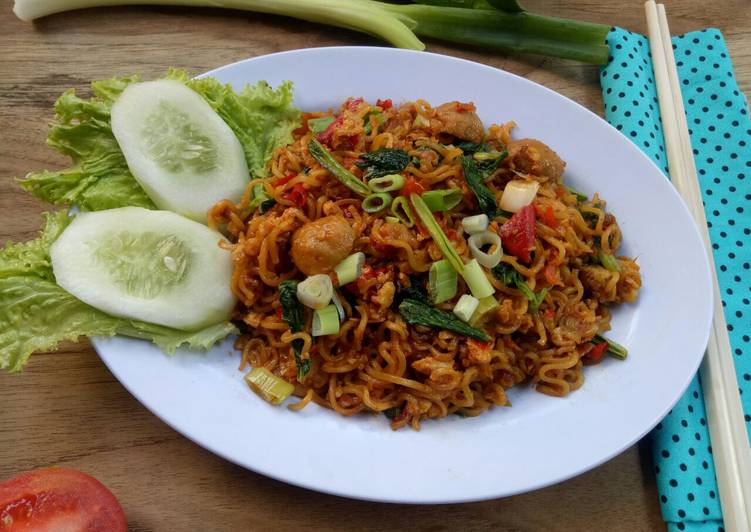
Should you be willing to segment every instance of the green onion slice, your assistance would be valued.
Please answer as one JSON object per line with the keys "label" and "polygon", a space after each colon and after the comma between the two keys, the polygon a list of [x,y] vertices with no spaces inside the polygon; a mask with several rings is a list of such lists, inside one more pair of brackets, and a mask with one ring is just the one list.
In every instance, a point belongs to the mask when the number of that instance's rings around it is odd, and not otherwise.
{"label": "green onion slice", "polygon": [[621,268],[619,263],[615,256],[610,254],[606,254],[602,249],[598,249],[598,259],[602,266],[608,270],[614,272],[620,272]]}
{"label": "green onion slice", "polygon": [[[469,236],[468,244],[473,257],[483,266],[487,268],[492,268],[500,263],[503,253],[501,239],[497,233],[490,231],[482,231],[484,232],[475,233]],[[490,245],[492,250],[488,254],[481,249],[487,245]]]}
{"label": "green onion slice", "polygon": [[612,356],[621,360],[625,360],[627,358],[628,350],[623,346],[612,340],[598,334],[592,339],[592,343],[597,344],[607,341],[608,347],[606,352]]}
{"label": "green onion slice", "polygon": [[273,374],[266,367],[257,367],[244,376],[247,384],[255,393],[268,402],[275,405],[281,404],[294,390],[294,385]]}
{"label": "green onion slice", "polygon": [[340,323],[339,313],[335,305],[331,304],[314,312],[312,326],[312,336],[316,337],[321,336],[339,333]]}
{"label": "green onion slice", "polygon": [[428,207],[420,196],[413,192],[410,196],[415,211],[423,224],[444,256],[458,273],[464,274],[464,265],[461,258],[441,228]]}
{"label": "green onion slice", "polygon": [[469,322],[479,305],[479,300],[476,298],[468,294],[463,294],[453,308],[453,313],[460,319],[465,322]]}
{"label": "green onion slice", "polygon": [[365,197],[371,192],[368,186],[360,180],[337,161],[327,149],[316,139],[312,139],[307,146],[310,153],[318,162],[323,167],[327,170],[338,180],[358,195]]}
{"label": "green onion slice", "polygon": [[482,232],[487,230],[489,223],[489,217],[485,214],[480,214],[472,216],[466,217],[462,221],[462,226],[465,232],[471,235],[472,234]]}
{"label": "green onion slice", "polygon": [[441,189],[428,191],[422,194],[422,198],[425,203],[432,212],[441,211],[447,211],[459,205],[463,197],[461,189],[457,188],[451,188],[449,189]]}
{"label": "green onion slice", "polygon": [[390,210],[394,217],[398,219],[402,223],[409,228],[413,227],[415,223],[414,215],[406,197],[400,196],[393,200]]}
{"label": "green onion slice", "polygon": [[464,269],[463,276],[474,297],[481,299],[493,295],[495,290],[486,275],[483,269],[475,258],[464,265]]}
{"label": "green onion slice", "polygon": [[492,311],[499,307],[499,304],[495,296],[492,295],[481,299],[480,298],[478,306],[469,321],[469,324],[474,327],[482,326],[490,315]]}
{"label": "green onion slice", "polygon": [[429,271],[429,292],[433,303],[438,304],[448,300],[455,296],[457,291],[458,277],[457,272],[453,268],[448,261],[444,259],[433,263]]}
{"label": "green onion slice", "polygon": [[309,119],[307,123],[309,128],[313,133],[318,134],[323,132],[334,122],[335,118],[332,116],[326,116],[322,117]]}
{"label": "green onion slice", "polygon": [[[402,223],[402,220],[399,218],[395,216],[386,216],[385,219],[386,222],[391,223],[398,223],[396,224]],[[392,202],[392,206],[393,208],[393,204]]]}
{"label": "green onion slice", "polygon": [[330,303],[333,292],[333,285],[329,275],[323,274],[317,274],[309,277],[297,285],[297,297],[300,303],[312,309],[320,309],[326,306]]}
{"label": "green onion slice", "polygon": [[392,202],[392,197],[388,192],[372,193],[365,197],[362,202],[362,208],[365,212],[372,213],[377,213],[388,208]]}
{"label": "green onion slice", "polygon": [[391,192],[399,190],[404,187],[405,181],[404,177],[398,174],[389,174],[384,176],[371,179],[368,183],[368,185],[372,191],[377,193],[382,192]]}
{"label": "green onion slice", "polygon": [[343,260],[336,266],[334,270],[337,276],[338,286],[343,286],[355,280],[361,275],[366,256],[363,252],[356,252]]}

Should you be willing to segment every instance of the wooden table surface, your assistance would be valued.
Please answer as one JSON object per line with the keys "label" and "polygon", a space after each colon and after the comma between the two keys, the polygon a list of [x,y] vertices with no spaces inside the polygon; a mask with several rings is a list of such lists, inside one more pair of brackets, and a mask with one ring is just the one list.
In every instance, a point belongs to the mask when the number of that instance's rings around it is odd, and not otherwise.
{"label": "wooden table surface", "polygon": [[[321,494],[277,482],[231,464],[187,440],[141,406],[106,369],[87,341],[64,345],[58,352],[36,354],[21,374],[0,374],[0,480],[26,469],[62,464],[89,472],[106,484],[118,496],[133,531],[264,530],[377,530],[400,529],[431,531],[460,529],[505,531],[560,530],[664,530],[647,445],[643,442],[596,469],[559,485],[509,498],[478,503],[437,506],[390,505],[357,501]],[[93,9],[49,17],[30,25],[14,18],[7,0],[0,9],[0,242],[33,239],[46,206],[21,191],[11,179],[32,170],[59,167],[65,161],[45,145],[45,134],[55,98],[69,86],[85,92],[91,79],[136,73],[156,77],[171,65],[197,73],[241,59],[284,50],[332,45],[378,44],[372,38],[343,30],[277,17],[209,9],[142,7]],[[431,51],[463,57],[508,70],[550,87],[601,114],[602,103],[596,67],[547,58],[515,57],[428,42]],[[694,0],[665,2],[674,34],[714,25],[724,32],[742,89],[747,93],[751,87],[751,4],[745,0],[710,2]],[[525,5],[533,11],[594,20],[642,32],[646,30],[641,2],[526,0]]]}

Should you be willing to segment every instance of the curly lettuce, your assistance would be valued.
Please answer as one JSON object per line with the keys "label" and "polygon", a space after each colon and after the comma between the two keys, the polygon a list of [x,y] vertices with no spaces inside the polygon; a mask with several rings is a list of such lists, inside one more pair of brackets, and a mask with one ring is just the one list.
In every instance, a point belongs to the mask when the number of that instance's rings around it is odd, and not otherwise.
{"label": "curly lettuce", "polygon": [[[71,166],[62,170],[31,173],[19,180],[21,186],[40,199],[56,205],[75,205],[84,212],[128,206],[136,206],[154,209],[154,204],[132,175],[111,129],[110,112],[113,104],[128,85],[140,81],[138,76],[114,78],[93,82],[91,99],[82,99],[71,89],[60,95],[54,106],[55,118],[49,129],[47,144],[71,158]],[[240,93],[210,77],[191,80],[184,70],[171,69],[165,77],[184,83],[203,97],[231,128],[243,147],[248,167],[253,177],[265,177],[266,164],[275,148],[292,141],[292,131],[300,126],[300,111],[292,106],[293,94],[291,82],[284,82],[275,89],[264,81],[245,86]]]}
{"label": "curly lettuce", "polygon": [[61,342],[67,340],[74,341],[81,337],[124,335],[149,340],[171,355],[182,345],[194,349],[207,349],[230,334],[237,333],[236,328],[229,322],[219,323],[198,331],[188,332],[143,322],[110,316],[80,301],[56,284],[48,250],[71,220],[65,211],[45,214],[45,226],[39,238],[25,243],[10,243],[0,250],[0,368],[13,372],[20,371],[33,352],[53,349]]}

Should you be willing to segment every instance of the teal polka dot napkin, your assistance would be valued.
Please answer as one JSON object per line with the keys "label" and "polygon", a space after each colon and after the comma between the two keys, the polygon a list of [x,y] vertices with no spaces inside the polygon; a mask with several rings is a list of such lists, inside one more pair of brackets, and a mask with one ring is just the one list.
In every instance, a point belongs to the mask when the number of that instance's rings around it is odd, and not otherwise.
{"label": "teal polka dot napkin", "polygon": [[[721,33],[714,28],[686,34],[672,39],[696,164],[701,186],[737,374],[747,429],[751,426],[751,307],[751,237],[751,123],[746,100],[736,82],[731,61]],[[723,531],[720,506],[700,380],[697,376],[681,399],[650,435],[652,451],[663,516],[670,531]],[[646,37],[615,27],[608,36],[611,57],[608,65],[600,71],[607,120],[646,153],[666,174],[668,169],[648,41]]]}

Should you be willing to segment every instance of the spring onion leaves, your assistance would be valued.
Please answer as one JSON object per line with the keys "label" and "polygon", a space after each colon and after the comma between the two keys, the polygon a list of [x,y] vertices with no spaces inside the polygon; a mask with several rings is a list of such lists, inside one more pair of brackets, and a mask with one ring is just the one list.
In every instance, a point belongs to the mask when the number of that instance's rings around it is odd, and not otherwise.
{"label": "spring onion leaves", "polygon": [[311,155],[317,160],[320,165],[345,186],[360,196],[365,197],[371,193],[370,188],[336,160],[328,150],[316,139],[312,139],[308,145],[308,149]]}
{"label": "spring onion leaves", "polygon": [[607,342],[608,346],[606,352],[615,358],[622,360],[626,359],[628,351],[625,347],[610,339],[598,334],[591,340],[595,345],[599,344],[603,342]]}
{"label": "spring onion leaves", "polygon": [[484,332],[468,325],[452,314],[435,308],[426,303],[412,299],[405,299],[399,306],[399,311],[405,321],[410,324],[415,325],[419,325],[448,330],[485,342],[490,340],[490,337]]}
{"label": "spring onion leaves", "polygon": [[469,187],[477,198],[480,211],[485,214],[491,219],[495,217],[498,213],[498,207],[494,193],[484,184],[484,180],[485,174],[479,164],[472,157],[462,156],[461,161],[465,179]]}
{"label": "spring onion leaves", "polygon": [[[71,167],[58,171],[44,171],[32,173],[19,180],[22,187],[40,199],[53,204],[76,205],[85,212],[128,206],[155,208],[153,203],[131,174],[110,126],[110,111],[114,102],[128,85],[140,81],[137,76],[112,78],[91,83],[93,96],[89,99],[79,98],[72,89],[60,95],[55,105],[55,118],[48,132],[48,144],[72,160]],[[276,147],[291,141],[291,132],[299,126],[300,112],[292,106],[292,84],[284,81],[276,90],[264,82],[246,86],[240,93],[212,78],[190,79],[184,71],[172,69],[165,77],[182,82],[202,96],[235,133],[243,148],[248,166],[254,177],[265,177],[265,165]]]}
{"label": "spring onion leaves", "polygon": [[[304,325],[304,318],[303,307],[297,298],[297,281],[286,280],[279,284],[279,296],[282,312],[282,319],[289,325],[291,333],[302,332]],[[311,363],[310,359],[302,359],[302,350],[304,343],[301,339],[296,339],[292,341],[292,346],[297,368],[297,377],[300,382],[309,372],[311,367]]]}

